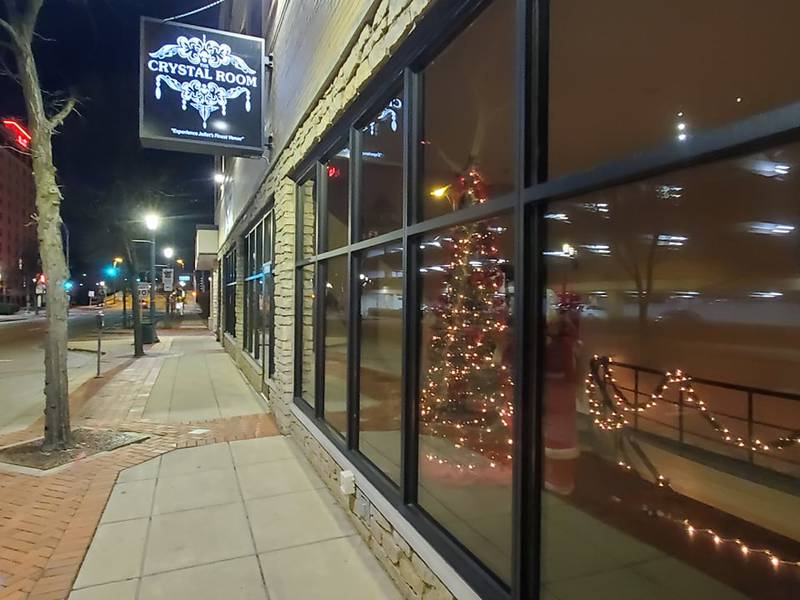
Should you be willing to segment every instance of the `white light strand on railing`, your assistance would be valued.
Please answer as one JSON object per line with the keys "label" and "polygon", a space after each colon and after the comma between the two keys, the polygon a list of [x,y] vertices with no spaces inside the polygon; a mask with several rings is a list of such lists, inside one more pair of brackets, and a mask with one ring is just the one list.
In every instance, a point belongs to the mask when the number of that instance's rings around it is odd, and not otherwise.
{"label": "white light strand on railing", "polygon": [[766,556],[773,567],[777,568],[782,565],[786,565],[796,567],[800,567],[800,561],[791,561],[782,559],[769,549],[763,548],[752,548],[747,545],[739,538],[727,538],[720,535],[712,529],[696,527],[690,523],[687,519],[682,520],[666,517],[673,521],[682,525],[685,529],[690,538],[699,535],[704,535],[710,538],[714,542],[715,546],[730,545],[738,547],[739,551],[745,556],[757,554]]}
{"label": "white light strand on railing", "polygon": [[[749,440],[733,433],[721,424],[716,416],[708,410],[706,403],[698,397],[692,383],[692,379],[679,369],[674,372],[667,371],[645,404],[639,406],[637,402],[631,402],[619,388],[614,377],[613,361],[612,357],[601,357],[595,354],[591,361],[590,370],[585,381],[590,414],[594,416],[593,423],[602,430],[620,429],[629,423],[624,413],[642,413],[658,404],[671,385],[678,384],[681,392],[685,393],[685,406],[699,412],[704,419],[716,432],[724,443],[741,448],[748,448],[755,452],[767,452],[771,450],[782,450],[794,444],[800,444],[800,431],[765,442],[757,438]],[[612,406],[597,399],[598,385],[611,388],[613,393]]]}
{"label": "white light strand on railing", "polygon": [[[687,393],[687,402],[696,403],[691,407],[700,411],[722,436],[724,441],[743,447],[744,439],[739,436],[731,435],[727,428],[718,425],[716,418],[707,412],[707,406],[697,398],[689,377],[680,370],[666,373],[647,403],[641,407],[631,403],[619,389],[613,376],[612,358],[594,355],[590,364],[590,371],[586,379],[586,392],[590,408],[590,414],[594,415],[593,424],[603,431],[612,431],[619,430],[629,423],[626,417],[620,412],[642,412],[657,405],[657,401],[662,399],[670,383],[677,383],[681,385],[680,390]],[[715,546],[732,545],[737,547],[743,556],[756,555],[765,555],[775,570],[782,565],[800,568],[800,561],[783,560],[770,549],[750,547],[739,538],[727,538],[709,528],[693,525],[687,518],[678,518],[661,511],[654,511],[655,516],[679,525],[686,531],[690,538],[696,535],[707,536],[714,542]],[[800,434],[795,432],[788,436],[779,438],[769,443],[764,443],[756,439],[750,446],[753,451],[767,451],[771,449],[782,449],[788,445],[800,442]],[[598,400],[596,394],[599,390],[599,384],[613,389],[613,400],[609,402],[606,394],[606,403]],[[653,467],[657,487],[675,491],[668,480]],[[626,471],[639,473],[632,466],[623,460],[618,460],[617,465]],[[598,375],[601,380],[596,382]]]}

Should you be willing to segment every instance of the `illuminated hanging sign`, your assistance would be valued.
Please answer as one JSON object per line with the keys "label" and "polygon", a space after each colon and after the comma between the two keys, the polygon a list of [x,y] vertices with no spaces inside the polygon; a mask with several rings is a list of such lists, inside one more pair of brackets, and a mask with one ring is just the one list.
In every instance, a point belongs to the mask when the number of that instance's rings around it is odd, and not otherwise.
{"label": "illuminated hanging sign", "polygon": [[214,154],[259,155],[263,153],[262,91],[264,79],[264,39],[148,18],[141,19],[140,68],[140,138],[144,146],[162,149]]}
{"label": "illuminated hanging sign", "polygon": [[19,149],[26,151],[30,148],[31,135],[23,125],[14,119],[3,119],[2,123],[7,132]]}

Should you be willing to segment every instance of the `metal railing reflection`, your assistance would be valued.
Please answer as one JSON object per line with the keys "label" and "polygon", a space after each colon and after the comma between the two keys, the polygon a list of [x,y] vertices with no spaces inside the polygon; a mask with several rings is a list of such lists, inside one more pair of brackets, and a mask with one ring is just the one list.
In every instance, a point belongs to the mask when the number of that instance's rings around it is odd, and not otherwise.
{"label": "metal railing reflection", "polygon": [[[603,428],[626,427],[676,441],[682,444],[699,448],[779,472],[797,474],[800,463],[800,394],[779,391],[690,376],[680,371],[666,372],[638,365],[614,362],[609,358],[596,356],[592,360],[587,386],[592,414],[613,416],[595,417],[595,424]],[[600,390],[599,399],[594,395]]]}

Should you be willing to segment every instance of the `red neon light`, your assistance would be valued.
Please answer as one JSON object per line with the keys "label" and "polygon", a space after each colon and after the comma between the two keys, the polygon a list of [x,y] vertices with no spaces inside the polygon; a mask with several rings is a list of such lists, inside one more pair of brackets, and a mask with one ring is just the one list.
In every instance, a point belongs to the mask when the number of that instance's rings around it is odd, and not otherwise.
{"label": "red neon light", "polygon": [[327,166],[327,173],[328,177],[332,178],[336,178],[339,177],[341,173],[338,167],[332,165],[328,165],[330,166]]}
{"label": "red neon light", "polygon": [[31,134],[19,123],[13,119],[3,119],[3,126],[7,129],[15,130],[17,144],[21,147],[26,148],[31,145]]}

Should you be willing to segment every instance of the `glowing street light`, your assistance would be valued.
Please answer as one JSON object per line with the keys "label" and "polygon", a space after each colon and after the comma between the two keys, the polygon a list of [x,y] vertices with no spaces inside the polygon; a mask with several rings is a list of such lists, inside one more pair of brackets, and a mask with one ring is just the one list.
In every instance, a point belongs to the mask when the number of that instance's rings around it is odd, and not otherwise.
{"label": "glowing street light", "polygon": [[226,183],[225,182],[226,178],[224,174],[218,172],[214,174],[214,179],[215,183],[220,184]]}
{"label": "glowing street light", "polygon": [[165,247],[163,250],[163,256],[168,260],[173,258],[174,254],[174,249],[171,247]]}
{"label": "glowing street light", "polygon": [[155,331],[156,322],[155,303],[155,291],[156,281],[155,268],[156,246],[156,230],[159,226],[160,218],[157,214],[149,213],[144,218],[146,227],[151,231],[150,266],[150,287],[149,310],[150,321],[156,340]]}
{"label": "glowing street light", "polygon": [[437,199],[441,199],[445,197],[451,185],[447,185],[445,186],[437,187],[431,191],[430,195]]}
{"label": "glowing street light", "polygon": [[144,218],[145,224],[148,230],[154,231],[158,228],[160,220],[159,216],[153,213],[148,213]]}

